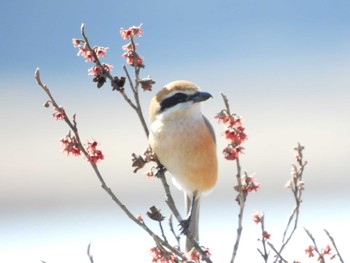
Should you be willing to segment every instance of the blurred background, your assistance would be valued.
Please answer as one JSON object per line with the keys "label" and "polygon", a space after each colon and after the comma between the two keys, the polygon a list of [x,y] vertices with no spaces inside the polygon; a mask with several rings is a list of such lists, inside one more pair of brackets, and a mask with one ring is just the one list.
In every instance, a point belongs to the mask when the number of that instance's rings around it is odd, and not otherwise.
{"label": "blurred background", "polygon": [[[159,232],[157,224],[147,219],[145,215],[150,206],[155,205],[167,216],[169,211],[164,203],[164,192],[158,180],[144,176],[146,169],[134,174],[131,167],[131,153],[141,154],[147,146],[146,138],[136,116],[117,92],[112,92],[108,85],[98,90],[87,72],[92,65],[77,56],[71,42],[71,38],[80,38],[80,24],[84,22],[91,44],[110,47],[103,61],[114,65],[113,75],[124,75],[121,45],[127,44],[120,38],[119,29],[143,23],[144,34],[139,40],[139,54],[143,56],[146,67],[140,74],[144,77],[151,75],[156,82],[153,92],[142,92],[141,99],[146,116],[150,99],[164,84],[177,79],[191,80],[213,95],[214,99],[203,104],[203,111],[213,124],[217,136],[220,175],[217,187],[202,200],[201,231],[202,244],[210,248],[215,262],[229,262],[236,234],[238,207],[235,201],[235,163],[224,160],[221,151],[227,145],[222,136],[223,128],[214,117],[224,106],[220,94],[225,93],[231,102],[231,110],[242,116],[249,139],[245,144],[245,153],[241,158],[242,169],[254,174],[261,186],[261,190],[249,195],[245,213],[243,235],[236,262],[263,262],[257,250],[260,228],[251,221],[251,214],[257,210],[265,213],[266,229],[271,235],[271,242],[278,247],[293,203],[292,194],[283,186],[290,177],[291,165],[294,161],[294,147],[299,142],[305,146],[305,158],[308,162],[304,175],[305,185],[299,228],[284,255],[289,260],[308,261],[304,249],[312,243],[302,228],[307,227],[314,235],[321,249],[330,243],[322,229],[327,229],[334,237],[345,261],[350,259],[348,245],[350,210],[349,202],[350,110],[350,2],[345,0],[276,1],[236,0],[200,1],[119,1],[105,0],[92,2],[79,0],[73,1],[14,0],[4,2],[0,11],[1,56],[0,85],[1,138],[2,142],[0,180],[0,262],[89,262],[86,251],[89,242],[96,263],[123,262],[150,262],[149,249],[154,246],[152,238],[132,223],[102,190],[92,169],[82,157],[68,157],[63,153],[59,140],[67,134],[68,126],[52,118],[52,110],[42,107],[48,98],[34,81],[34,70],[40,66],[42,79],[69,115],[76,113],[81,136],[84,141],[93,138],[99,141],[106,158],[99,166],[108,184],[131,211],[136,214],[141,213],[151,228]],[[172,187],[173,194],[182,210],[182,193]]]}

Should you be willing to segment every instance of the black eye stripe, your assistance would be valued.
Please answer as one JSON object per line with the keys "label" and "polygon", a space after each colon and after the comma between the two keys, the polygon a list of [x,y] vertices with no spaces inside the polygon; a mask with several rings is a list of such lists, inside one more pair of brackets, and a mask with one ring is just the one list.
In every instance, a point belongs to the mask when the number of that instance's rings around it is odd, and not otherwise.
{"label": "black eye stripe", "polygon": [[180,103],[186,102],[190,100],[193,96],[194,95],[189,95],[182,93],[177,93],[172,96],[163,100],[160,104],[161,108],[160,111],[163,111],[176,105]]}

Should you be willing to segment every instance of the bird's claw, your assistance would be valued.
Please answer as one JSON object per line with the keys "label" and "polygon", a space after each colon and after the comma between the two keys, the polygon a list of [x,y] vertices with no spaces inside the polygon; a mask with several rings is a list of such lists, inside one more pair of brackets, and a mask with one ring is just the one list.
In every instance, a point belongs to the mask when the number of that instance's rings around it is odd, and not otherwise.
{"label": "bird's claw", "polygon": [[181,232],[179,233],[187,235],[188,233],[189,228],[191,220],[189,219],[191,218],[188,218],[183,220],[179,223],[180,229]]}

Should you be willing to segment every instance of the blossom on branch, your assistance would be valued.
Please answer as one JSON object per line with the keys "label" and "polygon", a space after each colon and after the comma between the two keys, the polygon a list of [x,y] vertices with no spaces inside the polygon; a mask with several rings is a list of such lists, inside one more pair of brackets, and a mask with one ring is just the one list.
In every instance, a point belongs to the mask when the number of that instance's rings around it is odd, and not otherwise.
{"label": "blossom on branch", "polygon": [[79,156],[81,153],[81,151],[77,140],[76,137],[69,132],[68,135],[60,140],[64,147],[64,149],[63,151],[67,153],[68,157],[71,153],[74,156]]}
{"label": "blossom on branch", "polygon": [[[258,189],[260,189],[260,184],[256,182],[254,177],[253,176],[249,176],[245,173],[240,179],[241,179],[241,183],[242,191],[246,193],[251,192],[257,192]],[[239,192],[239,185],[236,185],[234,188],[235,190]]]}
{"label": "blossom on branch", "polygon": [[64,120],[66,116],[65,112],[63,108],[64,107],[53,107],[54,113],[52,114],[53,118],[55,118],[57,120]]}
{"label": "blossom on branch", "polygon": [[132,50],[129,50],[122,54],[122,57],[126,59],[127,64],[132,65],[130,66],[144,67],[143,62],[143,57],[139,56],[136,52]]}
{"label": "blossom on branch", "polygon": [[263,231],[262,236],[264,240],[266,240],[270,239],[271,235],[271,233],[270,235],[267,231]]}
{"label": "blossom on branch", "polygon": [[314,253],[312,253],[316,250],[315,249],[314,247],[310,245],[310,246],[305,249],[305,253],[310,257],[314,257]]}
{"label": "blossom on branch", "polygon": [[143,30],[141,30],[142,22],[138,27],[134,26],[131,27],[127,29],[120,28],[120,33],[123,39],[125,40],[129,38],[134,36],[141,37],[143,33]]}
{"label": "blossom on branch", "polygon": [[88,70],[89,73],[87,74],[94,76],[96,76],[103,75],[104,69],[107,72],[111,72],[113,67],[113,66],[109,64],[104,63],[102,64],[103,68],[99,67],[101,66],[96,65]]}
{"label": "blossom on branch", "polygon": [[131,66],[143,68],[144,67],[143,62],[143,57],[139,55],[136,51],[136,47],[138,44],[134,42],[133,38],[136,36],[138,37],[142,36],[143,30],[141,30],[142,23],[138,27],[134,26],[130,27],[129,29],[125,29],[121,28],[120,33],[122,38],[125,40],[129,39],[130,41],[129,43],[122,46],[122,48],[125,52],[121,56],[126,59],[127,64],[131,65]]}
{"label": "blossom on branch", "polygon": [[253,221],[257,224],[262,222],[264,217],[264,214],[259,212],[254,212],[251,217]]}
{"label": "blossom on branch", "polygon": [[104,155],[103,155],[102,151],[97,149],[98,142],[94,140],[87,142],[87,146],[86,150],[89,156],[88,157],[88,161],[94,164],[95,164],[100,161],[104,159]]}
{"label": "blossom on branch", "polygon": [[226,130],[224,132],[224,137],[230,142],[227,147],[223,150],[224,158],[228,160],[236,160],[241,152],[245,149],[240,145],[247,140],[247,136],[245,132],[245,128],[243,127],[241,119],[238,115],[234,114],[229,114],[227,110],[223,110],[214,117],[218,119],[218,122],[223,124],[226,126]]}
{"label": "blossom on branch", "polygon": [[110,48],[106,47],[97,46],[93,48],[98,58],[103,57],[105,58],[106,56],[107,49],[108,49]]}
{"label": "blossom on branch", "polygon": [[156,246],[156,247],[150,249],[150,250],[152,257],[152,263],[173,263],[178,262],[173,254],[163,249],[162,250]]}

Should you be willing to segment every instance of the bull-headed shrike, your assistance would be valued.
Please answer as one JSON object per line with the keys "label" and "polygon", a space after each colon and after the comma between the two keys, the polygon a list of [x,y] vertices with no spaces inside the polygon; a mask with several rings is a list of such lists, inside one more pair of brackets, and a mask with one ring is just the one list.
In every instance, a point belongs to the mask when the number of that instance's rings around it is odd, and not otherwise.
{"label": "bull-headed shrike", "polygon": [[[153,151],[164,166],[172,175],[174,183],[177,187],[184,191],[187,216],[184,228],[185,231],[189,230],[195,240],[198,240],[199,203],[201,194],[213,188],[217,179],[217,161],[215,135],[212,127],[206,117],[201,114],[200,102],[207,100],[212,96],[209,93],[200,91],[196,85],[188,81],[175,81],[168,84],[161,90],[156,95],[151,102],[149,111],[151,126],[150,125],[149,144]],[[192,247],[189,240],[186,240],[186,250],[189,251]]]}

